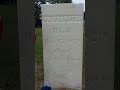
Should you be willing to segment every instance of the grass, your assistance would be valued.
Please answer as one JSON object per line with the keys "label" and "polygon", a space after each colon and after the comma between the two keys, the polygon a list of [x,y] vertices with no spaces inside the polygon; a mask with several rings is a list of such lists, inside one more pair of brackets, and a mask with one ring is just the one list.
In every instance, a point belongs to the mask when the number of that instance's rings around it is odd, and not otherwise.
{"label": "grass", "polygon": [[43,54],[42,49],[43,51],[42,38],[42,29],[41,28],[37,28],[35,29],[36,35],[36,41],[35,54],[35,60],[36,66],[35,79],[35,90],[40,90],[40,89],[43,85],[44,78],[43,80],[44,76],[43,69]]}
{"label": "grass", "polygon": [[43,55],[42,50],[43,47],[42,42],[42,29],[40,28],[36,28],[35,32],[36,30],[36,41],[35,54],[35,59],[37,64],[38,64],[42,63],[43,59]]}
{"label": "grass", "polygon": [[[42,29],[41,28],[37,28],[35,29],[36,35],[36,41],[35,54],[36,66],[35,81],[35,90],[41,90],[39,89],[43,86],[44,82],[44,74],[43,70],[44,72],[43,65],[43,54],[42,50],[43,52],[42,38]],[[85,70],[84,66],[85,68],[84,59],[83,61],[83,83],[82,87],[83,89],[82,90],[86,89],[85,88]],[[66,89],[62,88],[64,89],[56,89],[59,90],[73,90],[71,89]],[[84,41],[85,41],[85,31],[84,33]],[[84,58],[85,58],[85,52],[84,54]],[[84,42],[84,46],[85,46],[85,42]],[[85,49],[85,47],[83,48]]]}

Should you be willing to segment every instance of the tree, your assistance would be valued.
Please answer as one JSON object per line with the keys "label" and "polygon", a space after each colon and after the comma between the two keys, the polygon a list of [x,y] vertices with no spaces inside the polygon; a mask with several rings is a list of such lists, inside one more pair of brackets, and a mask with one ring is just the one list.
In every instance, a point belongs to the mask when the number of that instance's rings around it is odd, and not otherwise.
{"label": "tree", "polygon": [[36,1],[35,4],[35,27],[39,27],[37,26],[40,25],[41,22],[40,17],[41,13],[41,9],[40,5],[38,1]]}
{"label": "tree", "polygon": [[72,3],[72,0],[35,0],[35,27],[42,26],[41,22],[42,24],[41,17],[41,9],[40,5],[42,4],[46,4],[47,2],[51,4],[60,3]]}

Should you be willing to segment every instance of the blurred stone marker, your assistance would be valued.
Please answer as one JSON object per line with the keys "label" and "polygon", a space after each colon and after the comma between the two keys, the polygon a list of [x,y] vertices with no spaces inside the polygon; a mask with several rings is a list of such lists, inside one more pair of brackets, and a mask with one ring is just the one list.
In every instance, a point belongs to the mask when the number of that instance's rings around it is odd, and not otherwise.
{"label": "blurred stone marker", "polygon": [[54,89],[59,88],[69,88],[77,90],[82,90],[82,70],[83,52],[83,21],[84,5],[82,4],[51,4],[49,5],[43,4],[41,5],[42,9],[42,25],[43,43],[43,50],[44,68],[44,84],[48,86],[50,86]]}
{"label": "blurred stone marker", "polygon": [[8,3],[10,4],[8,5],[1,4],[0,7],[0,11],[3,11],[0,14],[2,20],[0,27],[1,30],[2,28],[2,32],[0,29],[1,34],[0,41],[0,90],[20,90],[20,66],[19,49],[19,43],[18,26],[18,20],[17,9],[16,5],[18,4],[13,5],[15,4]]}

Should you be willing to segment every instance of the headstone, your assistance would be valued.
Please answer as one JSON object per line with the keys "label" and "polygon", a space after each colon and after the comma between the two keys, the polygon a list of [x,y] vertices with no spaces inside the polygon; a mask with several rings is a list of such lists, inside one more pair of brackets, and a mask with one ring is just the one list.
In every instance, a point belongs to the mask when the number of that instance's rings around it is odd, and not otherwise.
{"label": "headstone", "polygon": [[115,4],[116,6],[115,0],[95,0],[91,1],[89,0],[86,2],[85,19],[85,31],[86,35],[85,48],[85,54],[86,52],[85,59],[85,70],[86,68],[85,75],[86,75],[85,78],[86,79],[85,86],[85,90],[115,90],[114,71],[115,54],[115,28],[115,17],[116,19],[115,10]]}
{"label": "headstone", "polygon": [[43,50],[44,68],[44,84],[48,86],[50,86],[54,89],[59,88],[69,88],[77,90],[82,90],[82,70],[83,52],[83,17],[84,5],[82,4],[56,4],[44,5],[45,4],[41,5],[42,9],[42,25],[43,43]]}
{"label": "headstone", "polygon": [[114,69],[115,75],[114,74],[115,79],[114,77],[115,81],[114,79],[115,87],[114,85],[115,89],[113,90],[119,90],[120,88],[120,9],[119,11],[120,5],[120,1],[118,0],[116,2],[116,25],[115,38],[115,71]]}
{"label": "headstone", "polygon": [[[29,1],[31,0],[17,0],[17,4],[18,18],[18,26],[19,42],[19,49],[20,65],[20,85],[21,90],[35,90],[35,50],[34,37],[35,27],[34,18],[35,20],[34,13],[34,5],[35,1],[33,0]],[[27,8],[26,6],[27,4]]]}
{"label": "headstone", "polygon": [[20,90],[20,70],[19,53],[19,46],[18,29],[17,9],[16,5],[11,4],[7,5],[5,5],[1,4],[0,7],[0,11],[3,11],[1,12],[0,13],[1,18],[3,21],[2,30],[0,42],[0,89],[3,90]]}

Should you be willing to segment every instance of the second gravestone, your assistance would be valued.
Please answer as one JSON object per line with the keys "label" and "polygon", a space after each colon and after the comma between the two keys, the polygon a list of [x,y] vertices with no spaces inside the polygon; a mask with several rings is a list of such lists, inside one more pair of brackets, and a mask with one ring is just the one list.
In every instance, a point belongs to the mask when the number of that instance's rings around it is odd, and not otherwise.
{"label": "second gravestone", "polygon": [[58,88],[68,88],[82,90],[82,70],[83,52],[83,13],[84,9],[83,4],[51,4],[49,5],[42,5],[42,19],[43,45],[43,49],[44,67],[44,84],[52,87],[53,89]]}

